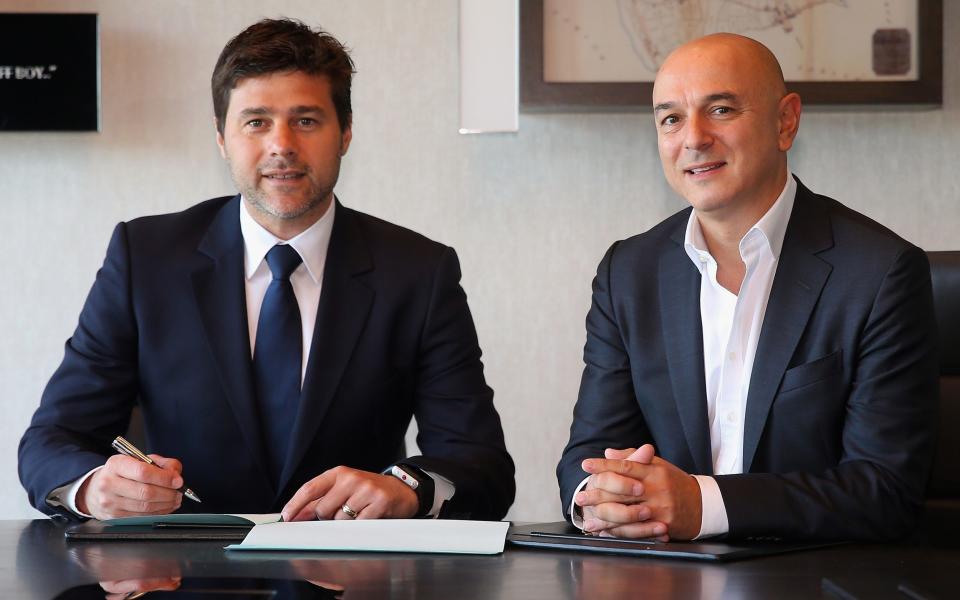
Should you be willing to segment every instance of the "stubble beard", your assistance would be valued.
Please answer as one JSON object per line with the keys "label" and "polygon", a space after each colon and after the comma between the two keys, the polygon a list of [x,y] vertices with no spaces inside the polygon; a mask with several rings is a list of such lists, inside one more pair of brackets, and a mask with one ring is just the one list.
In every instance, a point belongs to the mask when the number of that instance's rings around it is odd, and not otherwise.
{"label": "stubble beard", "polygon": [[253,187],[240,190],[243,196],[258,211],[277,219],[286,220],[295,220],[309,213],[318,207],[330,194],[333,190],[318,190],[314,188],[308,196],[307,201],[294,206],[289,210],[283,210],[275,203],[271,203],[265,194]]}
{"label": "stubble beard", "polygon": [[[252,182],[241,179],[230,163],[230,170],[235,185],[245,199],[259,212],[273,218],[283,220],[296,220],[313,211],[332,195],[333,187],[320,187],[315,180],[310,179],[310,171],[305,171],[305,176],[310,182],[310,188],[305,202],[293,206],[288,210],[282,210],[280,203],[272,203],[268,196]],[[273,168],[286,168],[288,165],[272,165]],[[337,182],[335,177],[333,183]]]}

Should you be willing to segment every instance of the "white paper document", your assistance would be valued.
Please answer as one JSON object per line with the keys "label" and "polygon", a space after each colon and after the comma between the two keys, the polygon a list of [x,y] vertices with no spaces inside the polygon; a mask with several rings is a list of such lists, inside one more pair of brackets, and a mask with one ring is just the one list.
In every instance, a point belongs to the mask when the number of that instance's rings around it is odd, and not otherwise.
{"label": "white paper document", "polygon": [[144,526],[159,525],[204,526],[247,526],[278,522],[281,517],[280,513],[266,514],[208,514],[198,513],[194,514],[185,513],[181,514],[155,515],[140,517],[130,517],[110,519],[105,521],[109,525],[121,526],[132,525]]}
{"label": "white paper document", "polygon": [[255,526],[241,543],[227,546],[227,550],[281,550],[452,553],[475,554],[497,554],[503,551],[509,522],[426,519],[384,519],[380,520],[337,520],[263,524]]}

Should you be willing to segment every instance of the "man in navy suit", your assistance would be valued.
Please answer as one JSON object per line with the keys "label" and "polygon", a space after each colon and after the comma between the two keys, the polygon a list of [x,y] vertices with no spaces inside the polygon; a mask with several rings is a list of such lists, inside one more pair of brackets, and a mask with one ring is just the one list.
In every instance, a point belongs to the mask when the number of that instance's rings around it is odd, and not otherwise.
{"label": "man in navy suit", "polygon": [[720,33],[684,45],[667,57],[654,82],[653,99],[660,155],[667,182],[692,205],[643,234],[615,243],[602,259],[593,286],[593,302],[586,321],[585,367],[568,443],[557,469],[565,515],[586,531],[601,535],[689,539],[720,535],[736,538],[883,539],[906,535],[915,524],[932,458],[937,380],[935,337],[929,269],[924,253],[875,222],[803,186],[788,170],[787,155],[799,127],[801,104],[797,94],[787,93],[776,57],[761,44],[741,36]]}
{"label": "man in navy suit", "polygon": [[[456,252],[415,233],[342,206],[333,195],[341,160],[350,146],[352,61],[337,39],[292,20],[263,20],[227,43],[214,70],[212,85],[218,144],[241,194],[206,201],[180,213],[142,218],[118,225],[62,363],[50,381],[19,449],[19,473],[35,508],[69,518],[162,514],[178,510],[241,513],[283,512],[285,520],[402,517],[449,515],[493,519],[502,518],[514,498],[513,466],[482,370],[476,333],[462,288]],[[141,406],[153,466],[110,452],[110,440],[126,430],[133,405]],[[412,416],[417,419],[420,456],[404,456],[404,436]],[[181,505],[184,481],[204,500]]]}

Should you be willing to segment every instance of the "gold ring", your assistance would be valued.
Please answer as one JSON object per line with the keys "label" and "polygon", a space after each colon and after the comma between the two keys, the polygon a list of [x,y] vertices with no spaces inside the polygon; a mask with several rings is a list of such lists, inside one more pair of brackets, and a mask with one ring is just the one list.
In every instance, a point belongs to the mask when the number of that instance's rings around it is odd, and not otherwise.
{"label": "gold ring", "polygon": [[355,518],[358,516],[358,512],[354,510],[345,503],[341,508],[342,512],[349,516],[351,518]]}

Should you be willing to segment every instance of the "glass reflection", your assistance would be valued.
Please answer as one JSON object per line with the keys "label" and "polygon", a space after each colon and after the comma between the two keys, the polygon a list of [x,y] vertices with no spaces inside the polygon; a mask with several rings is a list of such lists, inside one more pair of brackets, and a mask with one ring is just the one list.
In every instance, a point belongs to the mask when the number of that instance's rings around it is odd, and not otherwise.
{"label": "glass reflection", "polygon": [[57,596],[55,600],[133,600],[137,598],[164,600],[318,600],[341,599],[345,590],[339,586],[332,588],[320,586],[313,582],[255,578],[154,578],[113,582],[104,582],[74,587]]}
{"label": "glass reflection", "polygon": [[573,581],[573,597],[577,599],[642,597],[646,599],[673,598],[682,598],[694,600],[709,600],[731,597],[727,582],[728,571],[723,567],[686,564],[678,561],[646,560],[612,560],[589,557],[577,558],[568,561],[570,576]]}
{"label": "glass reflection", "polygon": [[284,577],[291,576],[296,579],[253,577],[219,577],[215,578],[183,577],[196,572],[189,558],[177,550],[178,545],[154,544],[79,543],[67,545],[67,553],[71,560],[100,583],[72,588],[57,597],[65,599],[131,600],[142,597],[173,599],[190,599],[194,598],[224,600],[236,598],[240,600],[255,599],[259,600],[312,599],[341,598],[345,587],[332,581],[334,568],[311,568],[312,561],[285,560],[293,569],[284,573]]}

